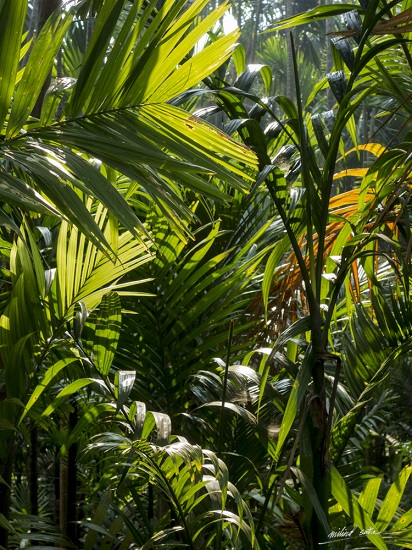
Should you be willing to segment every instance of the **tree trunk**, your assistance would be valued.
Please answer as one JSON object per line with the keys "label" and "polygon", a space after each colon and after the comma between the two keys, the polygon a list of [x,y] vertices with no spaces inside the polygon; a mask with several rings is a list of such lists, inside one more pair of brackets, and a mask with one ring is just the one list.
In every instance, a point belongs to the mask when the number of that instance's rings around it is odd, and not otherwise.
{"label": "tree trunk", "polygon": [[250,43],[251,44],[249,52],[248,58],[253,64],[256,60],[256,53],[258,41],[259,27],[262,9],[262,0],[257,0],[257,3],[255,17],[252,39]]}
{"label": "tree trunk", "polygon": [[[313,370],[314,391],[316,392],[311,403],[308,419],[310,423],[312,456],[313,466],[313,485],[320,504],[327,518],[328,515],[328,486],[327,465],[328,451],[326,448],[327,439],[326,435],[327,431],[327,418],[324,379],[324,365],[321,359],[315,357],[315,364]],[[320,543],[327,541],[327,534],[317,514],[313,512],[311,524],[311,531],[313,544],[313,548],[317,549],[320,548]]]}
{"label": "tree trunk", "polygon": [[[38,23],[39,5],[39,0],[33,0],[32,5],[32,10],[30,20],[30,24],[27,37],[27,41],[33,38]],[[27,52],[23,58],[21,65],[23,67],[26,65],[30,55],[31,47]]]}
{"label": "tree trunk", "polygon": [[29,455],[28,459],[29,463],[29,470],[28,474],[29,482],[29,492],[30,510],[30,514],[36,516],[38,515],[39,508],[38,503],[38,428],[32,425],[30,433],[30,440]]}
{"label": "tree trunk", "polygon": [[[1,486],[0,513],[7,519],[9,519],[10,512],[11,490],[13,466],[14,452],[14,435],[10,441],[8,454],[3,468],[2,477],[7,485],[3,484]],[[6,549],[8,548],[8,531],[0,526],[0,546]]]}
{"label": "tree trunk", "polygon": [[[328,418],[326,410],[326,400],[323,345],[322,340],[322,325],[320,309],[316,304],[315,310],[310,312],[312,321],[311,325],[312,359],[312,378],[313,382],[312,393],[309,397],[309,413],[306,420],[309,437],[310,456],[308,462],[311,466],[306,474],[312,477],[312,483],[322,509],[328,518],[328,465],[327,432]],[[320,543],[327,541],[327,535],[317,514],[313,511],[310,524],[310,531],[313,549],[321,548]]]}
{"label": "tree trunk", "polygon": [[67,504],[68,482],[68,458],[66,454],[60,461],[60,470],[59,499],[60,503],[59,508],[59,525],[60,529],[63,533],[67,533]]}
{"label": "tree trunk", "polygon": [[[75,443],[69,447],[68,454],[68,458],[67,477],[68,481],[67,494],[67,528],[66,532],[68,537],[73,543],[78,544],[77,503],[77,444]],[[69,416],[70,434],[76,425],[78,420],[77,406],[75,402],[73,402],[74,409]]]}
{"label": "tree trunk", "polygon": [[237,24],[240,29],[242,26],[242,0],[238,0],[237,5]]}
{"label": "tree trunk", "polygon": [[57,448],[56,455],[54,465],[54,498],[55,496],[54,503],[54,521],[56,525],[60,525],[60,464],[57,458],[58,450]]}

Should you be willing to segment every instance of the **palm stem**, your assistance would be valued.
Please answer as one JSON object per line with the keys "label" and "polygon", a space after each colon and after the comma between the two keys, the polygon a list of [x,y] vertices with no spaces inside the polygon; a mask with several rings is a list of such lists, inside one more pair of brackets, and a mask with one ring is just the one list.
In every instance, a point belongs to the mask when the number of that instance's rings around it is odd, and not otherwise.
{"label": "palm stem", "polygon": [[234,322],[235,321],[231,320],[229,329],[228,346],[223,384],[222,393],[222,402],[221,406],[219,427],[218,446],[217,450],[219,457],[221,453],[223,437],[224,433],[225,421],[225,406],[227,394],[228,374],[229,367],[234,326]]}

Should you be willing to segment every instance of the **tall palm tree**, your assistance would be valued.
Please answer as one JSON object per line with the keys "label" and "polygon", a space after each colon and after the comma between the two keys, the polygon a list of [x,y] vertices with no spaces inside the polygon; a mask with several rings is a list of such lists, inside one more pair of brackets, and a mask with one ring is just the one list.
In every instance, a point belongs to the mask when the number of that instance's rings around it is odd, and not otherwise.
{"label": "tall palm tree", "polygon": [[[347,316],[359,320],[365,332],[371,329],[367,319],[352,302],[365,302],[370,315],[378,317],[373,329],[382,343],[386,340],[382,333],[384,325],[393,327],[394,334],[399,332],[392,316],[400,316],[397,307],[381,310],[375,296],[371,301],[370,288],[395,304],[397,295],[409,300],[406,245],[396,252],[400,228],[404,226],[399,217],[409,209],[409,193],[403,184],[408,168],[407,143],[402,143],[402,132],[398,135],[401,151],[393,162],[388,161],[393,154],[377,143],[359,144],[356,127],[362,102],[369,95],[394,95],[393,113],[404,113],[405,120],[409,120],[408,79],[405,75],[410,73],[408,52],[400,56],[398,34],[409,31],[409,27],[402,27],[408,16],[408,8],[404,13],[392,14],[388,21],[384,10],[379,14],[383,21],[377,25],[371,18],[372,8],[364,14],[366,28],[344,32],[336,47],[335,70],[316,87],[319,95],[329,83],[336,100],[336,111],[311,115],[305,110],[316,94],[311,94],[308,103],[295,106],[283,98],[275,99],[285,112],[284,118],[278,118],[269,105],[250,93],[250,69],[236,81],[239,88],[248,81],[247,89],[214,89],[218,107],[235,119],[227,126],[257,152],[261,170],[259,184],[265,181],[287,235],[276,243],[268,261],[263,282],[263,304],[270,324],[263,341],[268,343],[270,331],[301,337],[304,343],[288,342],[281,364],[295,381],[285,410],[279,401],[279,409],[283,414],[274,456],[276,461],[284,460],[283,453],[289,454],[287,472],[299,477],[300,491],[305,497],[305,519],[294,517],[306,545],[316,547],[327,541],[328,479],[332,485],[332,495],[357,526],[363,525],[355,495],[345,498],[346,486],[340,474],[346,471],[340,460],[356,422],[363,418],[364,403],[382,383],[391,362],[408,351],[410,342],[408,330],[379,357],[370,378],[366,378],[349,345],[345,347],[339,332],[362,348],[360,332],[347,327]],[[276,33],[288,27],[319,20],[350,10],[352,6],[330,5],[302,14],[275,27]],[[342,360],[346,377],[354,370],[359,372],[360,379],[370,381],[364,393],[358,394],[352,389],[348,400],[335,405],[341,390]],[[367,151],[377,159],[370,168],[352,167],[350,157],[358,150]],[[344,177],[356,177],[360,187],[340,194],[337,182]],[[358,57],[347,55],[352,36],[363,37],[361,54],[356,50]],[[288,490],[286,474],[274,503],[281,502],[282,492]],[[338,467],[328,476],[328,451]],[[301,474],[293,466],[298,448],[300,452]],[[274,481],[266,496],[268,504],[278,481]],[[364,342],[364,355],[370,348],[377,350],[376,344]],[[390,164],[393,176],[383,175],[386,163]],[[383,547],[384,542],[379,537],[371,540],[378,547]],[[397,84],[398,77],[405,83],[403,93]],[[246,92],[248,101],[257,102],[251,110],[245,101]],[[369,509],[367,522],[370,526],[374,509]],[[312,327],[309,343],[306,334],[309,323]],[[401,546],[405,544],[404,533],[396,543]],[[370,416],[365,413],[365,425],[370,427]],[[388,254],[395,254],[392,264],[387,262]],[[259,370],[267,376],[270,371],[268,366]],[[275,120],[264,130],[264,120]],[[298,316],[303,316],[294,326],[291,322]],[[395,38],[384,36],[394,30]],[[257,319],[262,319],[262,310],[258,309]],[[374,516],[381,525],[382,514]],[[278,348],[269,356],[274,361]],[[353,491],[360,491],[359,485],[353,484]],[[383,78],[377,80],[378,66]],[[397,293],[387,291],[390,284]],[[311,492],[311,482],[318,496]],[[405,197],[399,203],[398,194]],[[297,373],[296,363],[302,365]],[[402,475],[409,476],[407,468]]]}

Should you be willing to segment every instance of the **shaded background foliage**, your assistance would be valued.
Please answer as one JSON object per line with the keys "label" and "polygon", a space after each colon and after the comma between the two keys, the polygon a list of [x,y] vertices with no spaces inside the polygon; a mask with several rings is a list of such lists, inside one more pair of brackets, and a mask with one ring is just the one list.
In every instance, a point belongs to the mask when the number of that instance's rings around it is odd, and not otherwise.
{"label": "shaded background foliage", "polygon": [[0,221],[2,258],[0,449],[1,480],[0,545],[4,547],[153,548],[157,546],[200,548],[319,548],[333,530],[357,527],[352,547],[411,548],[410,425],[407,404],[411,339],[410,272],[410,104],[409,1],[342,4],[235,2],[231,12],[244,31],[225,34],[225,9],[212,2],[88,1],[70,4],[52,14],[53,2],[0,4],[3,33],[0,40],[3,139],[1,143]]}

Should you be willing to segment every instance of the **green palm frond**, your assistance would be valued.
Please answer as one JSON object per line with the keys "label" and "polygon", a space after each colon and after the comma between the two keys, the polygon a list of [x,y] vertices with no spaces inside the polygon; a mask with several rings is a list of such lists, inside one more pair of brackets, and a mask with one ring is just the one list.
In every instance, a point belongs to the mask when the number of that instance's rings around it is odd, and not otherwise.
{"label": "green palm frond", "polygon": [[[222,547],[226,547],[239,539],[253,548],[255,544],[250,511],[238,492],[235,486],[230,483],[226,466],[213,452],[204,450],[181,437],[175,437],[160,446],[149,443],[150,439],[132,441],[118,434],[109,433],[98,436],[88,447],[88,453],[102,453],[116,455],[121,459],[116,472],[104,458],[108,469],[105,476],[112,486],[118,488],[111,492],[116,496],[113,504],[110,497],[105,500],[106,510],[110,506],[120,515],[136,540],[148,548],[160,541],[169,544],[173,544],[169,537],[174,537],[175,544],[185,544],[194,549],[200,540],[205,548],[211,548],[217,532],[216,523],[222,523]],[[165,515],[161,517],[155,534],[151,534],[144,526],[149,524],[143,517],[139,522],[139,528],[129,513],[134,509],[141,510],[138,500],[145,498],[145,488],[149,482],[155,485],[158,497],[166,506]],[[131,491],[134,500],[126,507],[125,491]],[[86,547],[93,529],[100,531],[100,525],[92,524],[86,539]],[[173,513],[176,519],[172,528],[167,510]],[[142,481],[133,488],[129,481],[136,477]],[[145,430],[147,439],[158,421]]]}
{"label": "green palm frond", "polygon": [[[236,40],[236,33],[223,37],[193,57],[190,55],[194,46],[228,7],[224,5],[201,22],[197,17],[205,2],[198,0],[185,10],[183,0],[168,3],[156,13],[155,2],[143,5],[140,1],[128,7],[127,16],[123,17],[125,1],[103,3],[78,74],[64,75],[54,82],[45,98],[40,122],[29,116],[53,65],[56,55],[76,14],[76,6],[67,11],[61,10],[52,15],[35,40],[26,65],[18,79],[15,68],[4,65],[8,76],[3,79],[4,97],[0,120],[5,121],[4,136],[0,146],[3,193],[11,195],[15,186],[20,188],[15,200],[19,206],[32,204],[34,209],[58,214],[73,223],[102,249],[108,246],[103,234],[85,209],[77,194],[77,188],[102,201],[130,232],[145,232],[139,219],[102,171],[80,153],[99,160],[129,177],[133,184],[129,189],[129,197],[138,186],[146,190],[180,232],[186,233],[187,211],[174,187],[175,182],[218,200],[229,199],[217,188],[212,177],[222,178],[246,191],[256,164],[255,155],[215,129],[181,110],[166,104],[169,99],[201,81],[230,55]],[[2,20],[11,31],[10,39],[17,53],[20,46],[26,3],[19,1],[19,11],[12,14],[5,11]],[[63,93],[68,100],[62,117],[58,97]],[[114,32],[114,43],[109,43]],[[12,95],[12,107],[8,113]]]}
{"label": "green palm frond", "polygon": [[[190,374],[209,364],[215,354],[226,343],[228,327],[231,319],[238,317],[240,322],[235,328],[235,334],[240,336],[234,347],[235,354],[245,345],[240,333],[249,325],[247,319],[242,318],[243,312],[250,301],[250,294],[258,290],[253,281],[266,250],[253,249],[254,238],[238,249],[220,250],[219,239],[225,239],[225,232],[219,232],[219,222],[196,231],[197,242],[192,245],[184,245],[176,235],[168,232],[164,219],[153,216],[153,235],[158,252],[154,261],[141,271],[141,277],[153,279],[143,289],[155,297],[128,302],[126,308],[136,311],[136,315],[128,317],[125,321],[120,347],[129,348],[129,342],[134,341],[134,351],[132,357],[119,353],[117,363],[122,368],[132,364],[141,383],[136,388],[138,399],[155,404],[166,412],[180,403],[184,408],[188,393],[187,381]],[[264,233],[264,226],[259,232]]]}
{"label": "green palm frond", "polygon": [[372,319],[367,309],[362,305],[357,306],[352,317],[350,327],[344,334],[343,344],[344,368],[345,380],[354,403],[352,407],[337,421],[332,432],[332,442],[331,453],[334,460],[338,460],[356,425],[360,420],[364,410],[365,404],[371,400],[378,388],[382,388],[389,373],[390,368],[410,351],[412,343],[411,330],[410,301],[406,294],[388,291],[389,303],[385,301],[379,292],[375,291],[373,297],[373,312],[376,316],[376,321]]}
{"label": "green palm frond", "polygon": [[[121,278],[131,271],[151,260],[149,249],[151,243],[138,241],[130,232],[124,231],[119,234],[118,223],[107,211],[102,205],[98,205],[93,217],[105,236],[116,256],[111,258],[102,253],[99,249],[74,227],[70,229],[66,221],[61,224],[57,243],[56,270],[53,275],[51,303],[55,305],[57,318],[61,321],[73,318],[76,303],[83,302],[87,310],[93,310],[105,294],[112,290],[116,290],[121,295],[127,295],[136,292],[128,289],[136,283],[130,281],[121,283]],[[94,208],[93,201],[89,200],[86,207],[89,214]]]}

